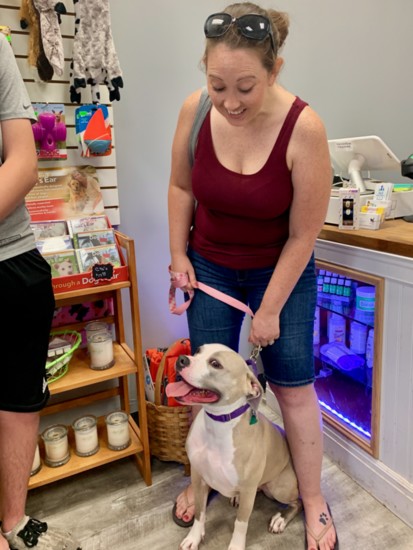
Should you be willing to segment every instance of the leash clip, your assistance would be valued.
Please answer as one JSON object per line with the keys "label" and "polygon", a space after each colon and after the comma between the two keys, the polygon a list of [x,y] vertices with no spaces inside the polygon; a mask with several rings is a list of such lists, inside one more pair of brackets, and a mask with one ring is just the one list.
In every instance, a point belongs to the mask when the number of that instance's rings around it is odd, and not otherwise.
{"label": "leash clip", "polygon": [[254,346],[251,352],[250,359],[250,360],[255,361],[256,361],[262,349],[261,345],[257,344],[259,345],[254,345]]}

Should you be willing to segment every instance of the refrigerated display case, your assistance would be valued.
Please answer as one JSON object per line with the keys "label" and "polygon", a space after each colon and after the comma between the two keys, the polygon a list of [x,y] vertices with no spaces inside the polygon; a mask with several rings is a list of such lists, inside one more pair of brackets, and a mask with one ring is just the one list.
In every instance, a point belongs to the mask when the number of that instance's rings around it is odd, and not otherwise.
{"label": "refrigerated display case", "polygon": [[316,314],[314,324],[314,351],[316,374],[316,381],[315,385],[324,420],[344,434],[373,456],[378,457],[379,408],[380,398],[381,356],[384,279],[380,277],[321,261],[316,262],[318,292]]}

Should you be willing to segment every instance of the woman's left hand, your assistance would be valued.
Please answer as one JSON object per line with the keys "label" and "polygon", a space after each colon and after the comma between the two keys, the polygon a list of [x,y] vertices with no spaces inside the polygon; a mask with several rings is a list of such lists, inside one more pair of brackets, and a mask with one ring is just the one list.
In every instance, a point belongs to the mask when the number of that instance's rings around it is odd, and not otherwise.
{"label": "woman's left hand", "polygon": [[259,308],[252,320],[250,332],[248,340],[250,343],[264,347],[271,345],[278,339],[280,334],[279,321],[279,315],[273,313],[269,314],[265,313]]}

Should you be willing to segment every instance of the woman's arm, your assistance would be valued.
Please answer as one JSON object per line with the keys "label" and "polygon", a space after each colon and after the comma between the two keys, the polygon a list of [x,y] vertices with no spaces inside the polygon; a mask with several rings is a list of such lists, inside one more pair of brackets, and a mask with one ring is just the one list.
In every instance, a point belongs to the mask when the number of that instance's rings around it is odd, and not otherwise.
{"label": "woman's arm", "polygon": [[284,247],[251,328],[250,339],[254,344],[271,341],[279,337],[279,314],[310,259],[317,238],[325,219],[330,195],[332,176],[331,165],[325,129],[318,115],[307,107],[299,117],[287,151],[287,161],[291,167],[294,194],[290,212],[289,237]]}
{"label": "woman's arm", "polygon": [[182,107],[179,116],[172,147],[171,173],[168,194],[169,238],[170,242],[171,264],[172,270],[177,272],[188,273],[190,283],[196,282],[195,275],[186,253],[189,233],[192,222],[195,202],[192,192],[191,171],[189,160],[189,137],[199,100],[201,91],[197,91],[187,98]]}
{"label": "woman's arm", "polygon": [[5,219],[17,206],[23,202],[24,198],[36,183],[37,179],[37,159],[33,134],[31,127],[31,123],[29,119],[11,119],[1,121],[1,126],[3,145],[3,163],[0,167],[0,183],[1,187],[0,212],[0,220]]}

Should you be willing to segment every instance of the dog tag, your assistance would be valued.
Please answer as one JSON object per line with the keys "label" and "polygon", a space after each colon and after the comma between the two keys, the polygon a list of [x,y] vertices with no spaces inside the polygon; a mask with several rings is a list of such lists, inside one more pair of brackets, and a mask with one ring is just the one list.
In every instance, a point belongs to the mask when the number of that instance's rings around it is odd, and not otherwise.
{"label": "dog tag", "polygon": [[251,415],[250,419],[249,424],[252,425],[256,424],[258,422],[257,418],[256,413],[252,408],[251,410]]}

